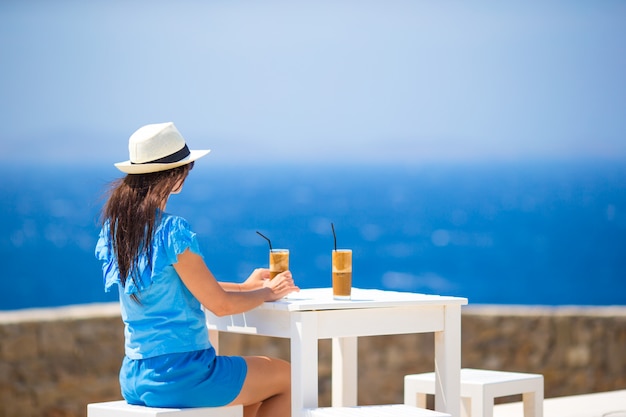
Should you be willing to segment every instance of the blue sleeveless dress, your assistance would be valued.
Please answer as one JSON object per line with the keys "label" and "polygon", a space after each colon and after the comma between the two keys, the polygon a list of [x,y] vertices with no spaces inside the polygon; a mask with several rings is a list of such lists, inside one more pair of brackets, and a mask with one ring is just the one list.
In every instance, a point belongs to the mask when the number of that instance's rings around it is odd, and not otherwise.
{"label": "blue sleeveless dress", "polygon": [[[218,356],[209,341],[205,317],[200,303],[185,286],[173,267],[177,260],[177,256],[187,250],[202,256],[196,236],[184,219],[160,211],[160,222],[155,231],[152,246],[152,257],[149,263],[145,254],[139,261],[139,272],[137,282],[127,280],[125,286],[121,285],[118,269],[109,238],[109,225],[105,224],[100,233],[95,252],[102,265],[105,291],[110,291],[114,286],[118,288],[122,317],[125,327],[125,355],[120,372],[120,384],[123,397],[131,404],[159,407],[209,407],[229,404],[240,392],[247,373],[246,361],[240,356]],[[131,299],[132,294],[139,296],[139,303]]]}

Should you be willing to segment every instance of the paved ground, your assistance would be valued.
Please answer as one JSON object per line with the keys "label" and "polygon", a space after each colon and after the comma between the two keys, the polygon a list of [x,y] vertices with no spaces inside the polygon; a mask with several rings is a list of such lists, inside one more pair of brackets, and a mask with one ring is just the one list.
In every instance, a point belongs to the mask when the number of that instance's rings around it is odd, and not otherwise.
{"label": "paved ground", "polygon": [[[544,417],[626,417],[626,390],[615,391],[572,396],[549,398],[544,400]],[[496,405],[494,408],[494,417],[523,417],[523,408],[521,402]]]}

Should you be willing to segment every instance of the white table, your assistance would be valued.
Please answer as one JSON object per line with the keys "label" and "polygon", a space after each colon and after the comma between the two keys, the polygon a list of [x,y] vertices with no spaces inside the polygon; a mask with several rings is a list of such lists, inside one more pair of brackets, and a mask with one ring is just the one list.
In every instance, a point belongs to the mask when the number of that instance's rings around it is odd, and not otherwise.
{"label": "white table", "polygon": [[218,349],[218,331],[270,336],[290,339],[292,383],[292,416],[296,417],[302,415],[304,409],[318,407],[318,340],[332,338],[332,406],[357,406],[357,336],[367,336],[435,332],[435,364],[436,380],[435,409],[456,416],[460,416],[461,323],[461,306],[467,304],[466,298],[377,290],[352,289],[352,300],[342,301],[333,300],[331,288],[316,289],[304,289],[276,302],[268,302],[246,313],[230,316],[218,317],[207,311],[207,321],[214,347]]}

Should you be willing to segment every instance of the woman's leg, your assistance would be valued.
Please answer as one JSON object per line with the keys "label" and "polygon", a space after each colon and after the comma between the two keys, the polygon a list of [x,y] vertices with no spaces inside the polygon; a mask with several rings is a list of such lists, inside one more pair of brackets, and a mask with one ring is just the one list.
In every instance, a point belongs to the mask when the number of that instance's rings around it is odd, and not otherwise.
{"label": "woman's leg", "polygon": [[291,417],[291,369],[289,363],[279,359],[256,356],[251,357],[244,357],[248,368],[246,378],[240,393],[231,404],[243,404],[245,417]]}

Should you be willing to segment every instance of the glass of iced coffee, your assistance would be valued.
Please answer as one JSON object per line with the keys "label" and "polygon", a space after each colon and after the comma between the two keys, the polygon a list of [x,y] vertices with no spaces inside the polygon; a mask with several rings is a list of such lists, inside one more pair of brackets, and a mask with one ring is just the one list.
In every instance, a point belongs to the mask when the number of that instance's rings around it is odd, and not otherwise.
{"label": "glass of iced coffee", "polygon": [[351,298],[352,278],[352,250],[346,249],[336,249],[332,251],[332,276],[333,298],[337,300],[348,300]]}
{"label": "glass of iced coffee", "polygon": [[270,280],[277,276],[276,275],[289,269],[289,249],[270,249],[269,260]]}

